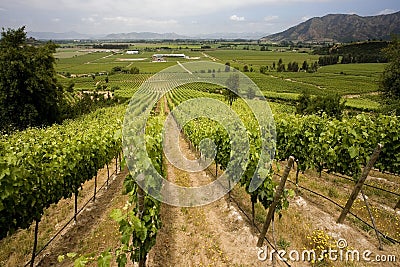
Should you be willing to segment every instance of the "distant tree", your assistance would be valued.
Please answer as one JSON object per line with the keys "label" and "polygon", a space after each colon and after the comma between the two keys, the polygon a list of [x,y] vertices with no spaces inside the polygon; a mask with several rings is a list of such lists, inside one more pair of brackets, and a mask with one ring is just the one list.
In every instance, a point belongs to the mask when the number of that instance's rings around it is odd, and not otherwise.
{"label": "distant tree", "polygon": [[341,64],[348,64],[352,63],[353,59],[352,61],[352,57],[351,54],[345,54],[347,55],[343,55],[341,60]]}
{"label": "distant tree", "polygon": [[249,68],[246,64],[243,68],[244,73],[245,72],[249,72]]}
{"label": "distant tree", "polygon": [[318,70],[318,66],[319,68],[318,62],[315,62],[310,65],[307,71],[307,72],[312,73],[317,72]]}
{"label": "distant tree", "polygon": [[283,60],[280,58],[277,65],[277,72],[282,72],[286,71],[285,64],[283,64]]}
{"label": "distant tree", "polygon": [[288,71],[294,72],[298,72],[299,70],[299,66],[297,62],[293,62],[289,71],[289,68]]}
{"label": "distant tree", "polygon": [[227,62],[225,64],[225,72],[229,72],[230,70],[230,64],[231,63]]}
{"label": "distant tree", "polygon": [[312,105],[311,96],[308,92],[304,90],[300,96],[298,97],[297,102],[296,109],[296,113],[301,114],[306,114],[309,112],[308,110],[311,105]]}
{"label": "distant tree", "polygon": [[321,66],[333,65],[338,63],[339,61],[339,56],[337,55],[331,55],[327,56],[323,56],[319,58],[318,63]]}
{"label": "distant tree", "polygon": [[267,72],[268,68],[267,66],[261,66],[260,69],[260,73],[265,74]]}
{"label": "distant tree", "polygon": [[273,62],[272,67],[273,70],[275,70],[276,66],[276,64],[277,63]]}
{"label": "distant tree", "polygon": [[304,71],[308,71],[309,65],[307,61],[305,60],[302,65],[302,68],[300,68]]}
{"label": "distant tree", "polygon": [[67,88],[67,92],[72,93],[73,93],[75,84],[73,81],[71,81],[68,86]]}
{"label": "distant tree", "polygon": [[140,71],[138,67],[134,66],[130,69],[130,73],[133,74],[139,74]]}
{"label": "distant tree", "polygon": [[123,69],[123,67],[119,66],[114,66],[111,70],[111,74],[116,74],[114,73],[121,72]]}
{"label": "distant tree", "polygon": [[287,71],[294,72],[298,72],[299,70],[299,66],[297,62],[289,62],[287,69]]}
{"label": "distant tree", "polygon": [[61,120],[61,107],[64,99],[62,86],[57,83],[54,65],[56,60],[53,55],[56,51],[57,46],[53,43],[49,42],[39,47],[27,44],[27,40],[24,26],[18,29],[13,29],[3,30],[1,34],[0,47],[0,131],[8,131],[14,129],[23,129],[29,126],[48,125]]}
{"label": "distant tree", "polygon": [[288,65],[287,69],[288,71],[292,71],[292,62],[289,62]]}
{"label": "distant tree", "polygon": [[277,71],[278,72],[283,72],[287,69],[285,69],[285,64],[278,64]]}
{"label": "distant tree", "polygon": [[105,82],[108,83],[109,81],[109,77],[107,75],[105,78]]}
{"label": "distant tree", "polygon": [[380,80],[380,88],[385,105],[385,111],[389,111],[399,116],[400,114],[400,41],[398,36],[393,36],[391,42],[386,49],[383,50],[389,62],[385,67]]}
{"label": "distant tree", "polygon": [[237,100],[238,96],[239,82],[239,74],[231,74],[227,80],[225,84],[227,88],[224,92],[225,100],[228,101],[229,105],[232,106],[233,102]]}
{"label": "distant tree", "polygon": [[320,116],[324,114],[330,117],[334,117],[338,119],[341,119],[345,106],[346,101],[342,101],[341,95],[335,94],[329,94],[325,96],[319,96],[312,98],[307,92],[303,91],[303,92],[299,97],[297,102],[296,111],[299,114],[315,114]]}
{"label": "distant tree", "polygon": [[247,91],[247,96],[249,99],[253,99],[255,98],[256,90],[254,87],[250,86]]}
{"label": "distant tree", "polygon": [[91,74],[91,76],[93,80],[94,81],[96,77],[96,75],[95,74]]}

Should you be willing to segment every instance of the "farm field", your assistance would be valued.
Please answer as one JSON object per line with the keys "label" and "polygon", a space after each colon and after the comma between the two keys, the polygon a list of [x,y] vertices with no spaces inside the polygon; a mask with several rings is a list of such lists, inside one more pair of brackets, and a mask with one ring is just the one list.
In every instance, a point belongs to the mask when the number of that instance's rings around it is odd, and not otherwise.
{"label": "farm field", "polygon": [[[201,48],[200,44],[150,43],[132,43],[129,49],[141,51],[136,55],[107,52],[87,52],[79,49],[63,48],[57,52],[57,80],[66,88],[71,87],[71,94],[86,91],[108,92],[122,101],[117,104],[45,129],[31,129],[0,137],[1,148],[0,179],[9,178],[10,185],[0,183],[7,191],[0,209],[8,211],[0,221],[3,235],[14,232],[0,240],[0,266],[24,266],[30,261],[37,222],[38,236],[36,266],[97,266],[97,262],[111,261],[110,266],[117,266],[116,260],[127,261],[127,266],[137,266],[128,259],[131,251],[134,259],[144,254],[147,266],[270,266],[275,261],[277,266],[397,266],[400,259],[400,210],[393,209],[400,197],[399,144],[397,129],[400,124],[399,118],[379,115],[378,82],[385,64],[341,64],[320,67],[316,73],[268,71],[260,74],[260,66],[270,66],[282,58],[284,65],[292,61],[314,63],[320,56],[277,48],[273,51],[258,51],[258,45],[247,45],[251,49],[218,49],[216,44],[204,51],[193,51]],[[207,168],[196,172],[184,170],[173,165],[166,156],[162,142],[164,122],[177,106],[191,99],[205,98],[227,103],[224,88],[198,81],[179,86],[156,101],[154,107],[147,107],[169,85],[161,80],[155,91],[140,86],[159,72],[173,65],[186,75],[218,75],[224,69],[194,70],[177,64],[199,61],[228,63],[241,71],[246,64],[254,70],[243,73],[259,87],[268,102],[275,122],[274,128],[258,128],[256,117],[242,99],[235,100],[230,106],[241,121],[249,140],[249,165],[230,193],[208,205],[197,207],[177,207],[163,203],[140,190],[132,176],[142,172],[149,176],[155,171],[168,181],[184,187],[197,187],[211,183],[223,175],[230,160],[237,160],[231,154],[233,145],[242,145],[243,139],[231,141],[223,126],[204,116],[181,123],[197,109],[224,114],[222,110],[212,105],[206,106],[200,100],[173,113],[173,132],[165,131],[167,136],[175,136],[182,155],[189,160],[206,159],[208,154],[200,149],[206,139],[215,140],[216,152]],[[387,255],[393,262],[334,261],[328,259],[301,261],[260,260],[257,242],[278,185],[285,171],[289,172],[283,196],[278,205],[281,213],[275,215],[263,243],[270,249],[322,251],[328,249],[371,251],[372,255]],[[347,115],[341,120],[311,115],[302,117],[296,114],[295,102],[303,91],[315,96],[338,93],[346,102]],[[384,145],[379,158],[367,178],[363,193],[367,196],[368,208],[360,193],[343,225],[335,223],[378,142]],[[264,145],[264,131],[277,135],[275,160],[270,171],[258,167],[256,175],[266,177],[258,190],[251,192],[249,185],[258,161],[267,156],[260,153]],[[144,147],[148,161],[140,160],[132,166],[131,160],[143,157],[142,151],[135,147],[135,133],[143,133]],[[185,53],[189,58],[166,58],[166,62],[152,62],[152,54]],[[269,115],[259,94],[248,99],[262,115]],[[224,121],[240,133],[242,128],[225,115]],[[297,164],[285,170],[290,154],[295,157]],[[152,180],[147,189],[157,191],[162,185]],[[124,135],[123,125],[132,127],[132,136]],[[82,206],[82,210],[74,224],[74,212]],[[13,202],[18,203],[17,215],[10,208]],[[372,223],[380,232],[378,242]],[[340,239],[346,242],[346,247],[338,247]],[[138,99],[127,102],[136,92]],[[121,161],[122,150],[128,157]],[[59,235],[47,246],[59,230]],[[130,73],[136,67],[139,73]],[[383,251],[378,248],[383,241]],[[14,219],[19,213],[22,219]],[[78,202],[74,207],[74,196]]]}
{"label": "farm field", "polygon": [[[244,65],[250,66],[255,71],[246,73],[270,99],[293,101],[305,90],[313,95],[336,93],[347,99],[347,107],[359,110],[373,111],[379,109],[379,104],[375,95],[378,90],[379,75],[383,70],[385,64],[342,64],[320,67],[316,73],[297,72],[299,73],[269,71],[264,74],[258,73],[261,66],[272,66],[273,62],[277,63],[280,58],[284,64],[294,61],[301,63],[306,60],[309,64],[318,60],[319,55],[311,55],[307,53],[235,50],[219,50],[202,52],[195,52],[185,49],[163,51],[162,53],[182,53],[197,60],[216,60],[221,63],[230,62],[233,67],[243,70]],[[66,86],[73,82],[77,90],[94,90],[99,83],[104,84],[104,76],[96,77],[94,81],[89,74],[102,73],[110,73],[114,67],[121,67],[126,69],[137,67],[143,75],[146,74],[150,76],[166,68],[175,65],[177,60],[169,59],[165,62],[151,62],[151,56],[156,52],[145,52],[135,55],[104,53],[99,52],[75,56],[74,52],[66,52],[67,54],[58,59],[57,70],[62,77],[69,75],[89,75],[89,77],[64,79],[60,77],[60,82]],[[126,74],[125,77],[110,75],[108,88],[119,87],[124,91],[121,95],[130,96],[126,92],[127,85],[137,88],[145,80],[145,76],[138,76]],[[178,59],[183,63],[193,61],[193,59]],[[70,58],[66,56],[70,53]]]}

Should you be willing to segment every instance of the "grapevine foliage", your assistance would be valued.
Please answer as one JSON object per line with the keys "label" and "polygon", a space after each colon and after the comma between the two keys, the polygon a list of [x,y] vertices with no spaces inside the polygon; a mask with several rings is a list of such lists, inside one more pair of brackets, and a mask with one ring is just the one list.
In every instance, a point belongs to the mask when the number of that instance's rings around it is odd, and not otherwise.
{"label": "grapevine foliage", "polygon": [[61,125],[56,125],[43,129],[32,128],[21,132],[17,132],[9,136],[3,136],[0,140],[1,153],[0,162],[0,239],[20,228],[28,228],[34,220],[40,221],[45,209],[63,198],[68,198],[80,188],[83,183],[93,178],[104,165],[112,160],[121,149],[121,139],[119,133],[122,126],[121,116],[124,106],[102,109],[74,121],[67,121]]}

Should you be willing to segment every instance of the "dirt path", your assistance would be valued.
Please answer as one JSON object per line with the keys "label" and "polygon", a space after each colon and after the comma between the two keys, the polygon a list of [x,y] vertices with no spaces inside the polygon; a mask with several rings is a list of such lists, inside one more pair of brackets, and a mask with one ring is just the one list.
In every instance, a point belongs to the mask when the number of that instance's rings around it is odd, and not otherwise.
{"label": "dirt path", "polygon": [[[148,266],[262,266],[258,260],[256,246],[257,238],[237,210],[232,204],[229,209],[226,199],[223,198],[208,205],[194,208],[187,208],[175,207],[163,204],[161,210],[161,217],[163,225],[157,236],[157,243],[153,248],[149,255]],[[209,183],[214,179],[204,171],[193,173],[183,171],[175,167],[171,163],[166,163],[167,171],[169,180],[181,186],[201,186]],[[189,147],[189,146],[181,134],[179,140],[182,153],[187,158],[192,160],[196,158],[195,154]]]}

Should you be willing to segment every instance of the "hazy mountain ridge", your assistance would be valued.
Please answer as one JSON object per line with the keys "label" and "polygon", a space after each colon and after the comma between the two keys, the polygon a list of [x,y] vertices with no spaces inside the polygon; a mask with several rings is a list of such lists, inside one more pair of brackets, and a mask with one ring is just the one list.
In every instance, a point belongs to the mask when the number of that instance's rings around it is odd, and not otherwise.
{"label": "hazy mountain ridge", "polygon": [[400,11],[392,14],[384,15],[362,17],[354,14],[350,15],[346,14],[331,14],[321,17],[316,17],[308,20],[296,26],[292,27],[285,31],[267,36],[262,38],[261,41],[273,42],[292,41],[296,42],[300,41],[305,42],[322,42],[326,41],[331,42],[346,42],[373,39],[389,39],[391,34],[400,34]]}
{"label": "hazy mountain ridge", "polygon": [[126,40],[165,40],[169,39],[173,40],[178,39],[185,39],[189,38],[189,37],[181,35],[174,33],[164,33],[144,32],[132,32],[130,33],[121,33],[109,34],[104,37],[104,39]]}
{"label": "hazy mountain ridge", "polygon": [[257,40],[266,34],[265,33],[255,32],[229,33],[218,33],[202,34],[198,34],[191,36],[182,35],[174,33],[165,33],[143,32],[117,33],[108,34],[100,35],[82,34],[74,31],[62,33],[46,32],[28,32],[28,37],[32,37],[36,39],[43,40],[65,40],[84,39],[91,40],[89,39],[108,40],[166,40],[189,39],[227,39],[231,40],[236,39],[248,39]]}

